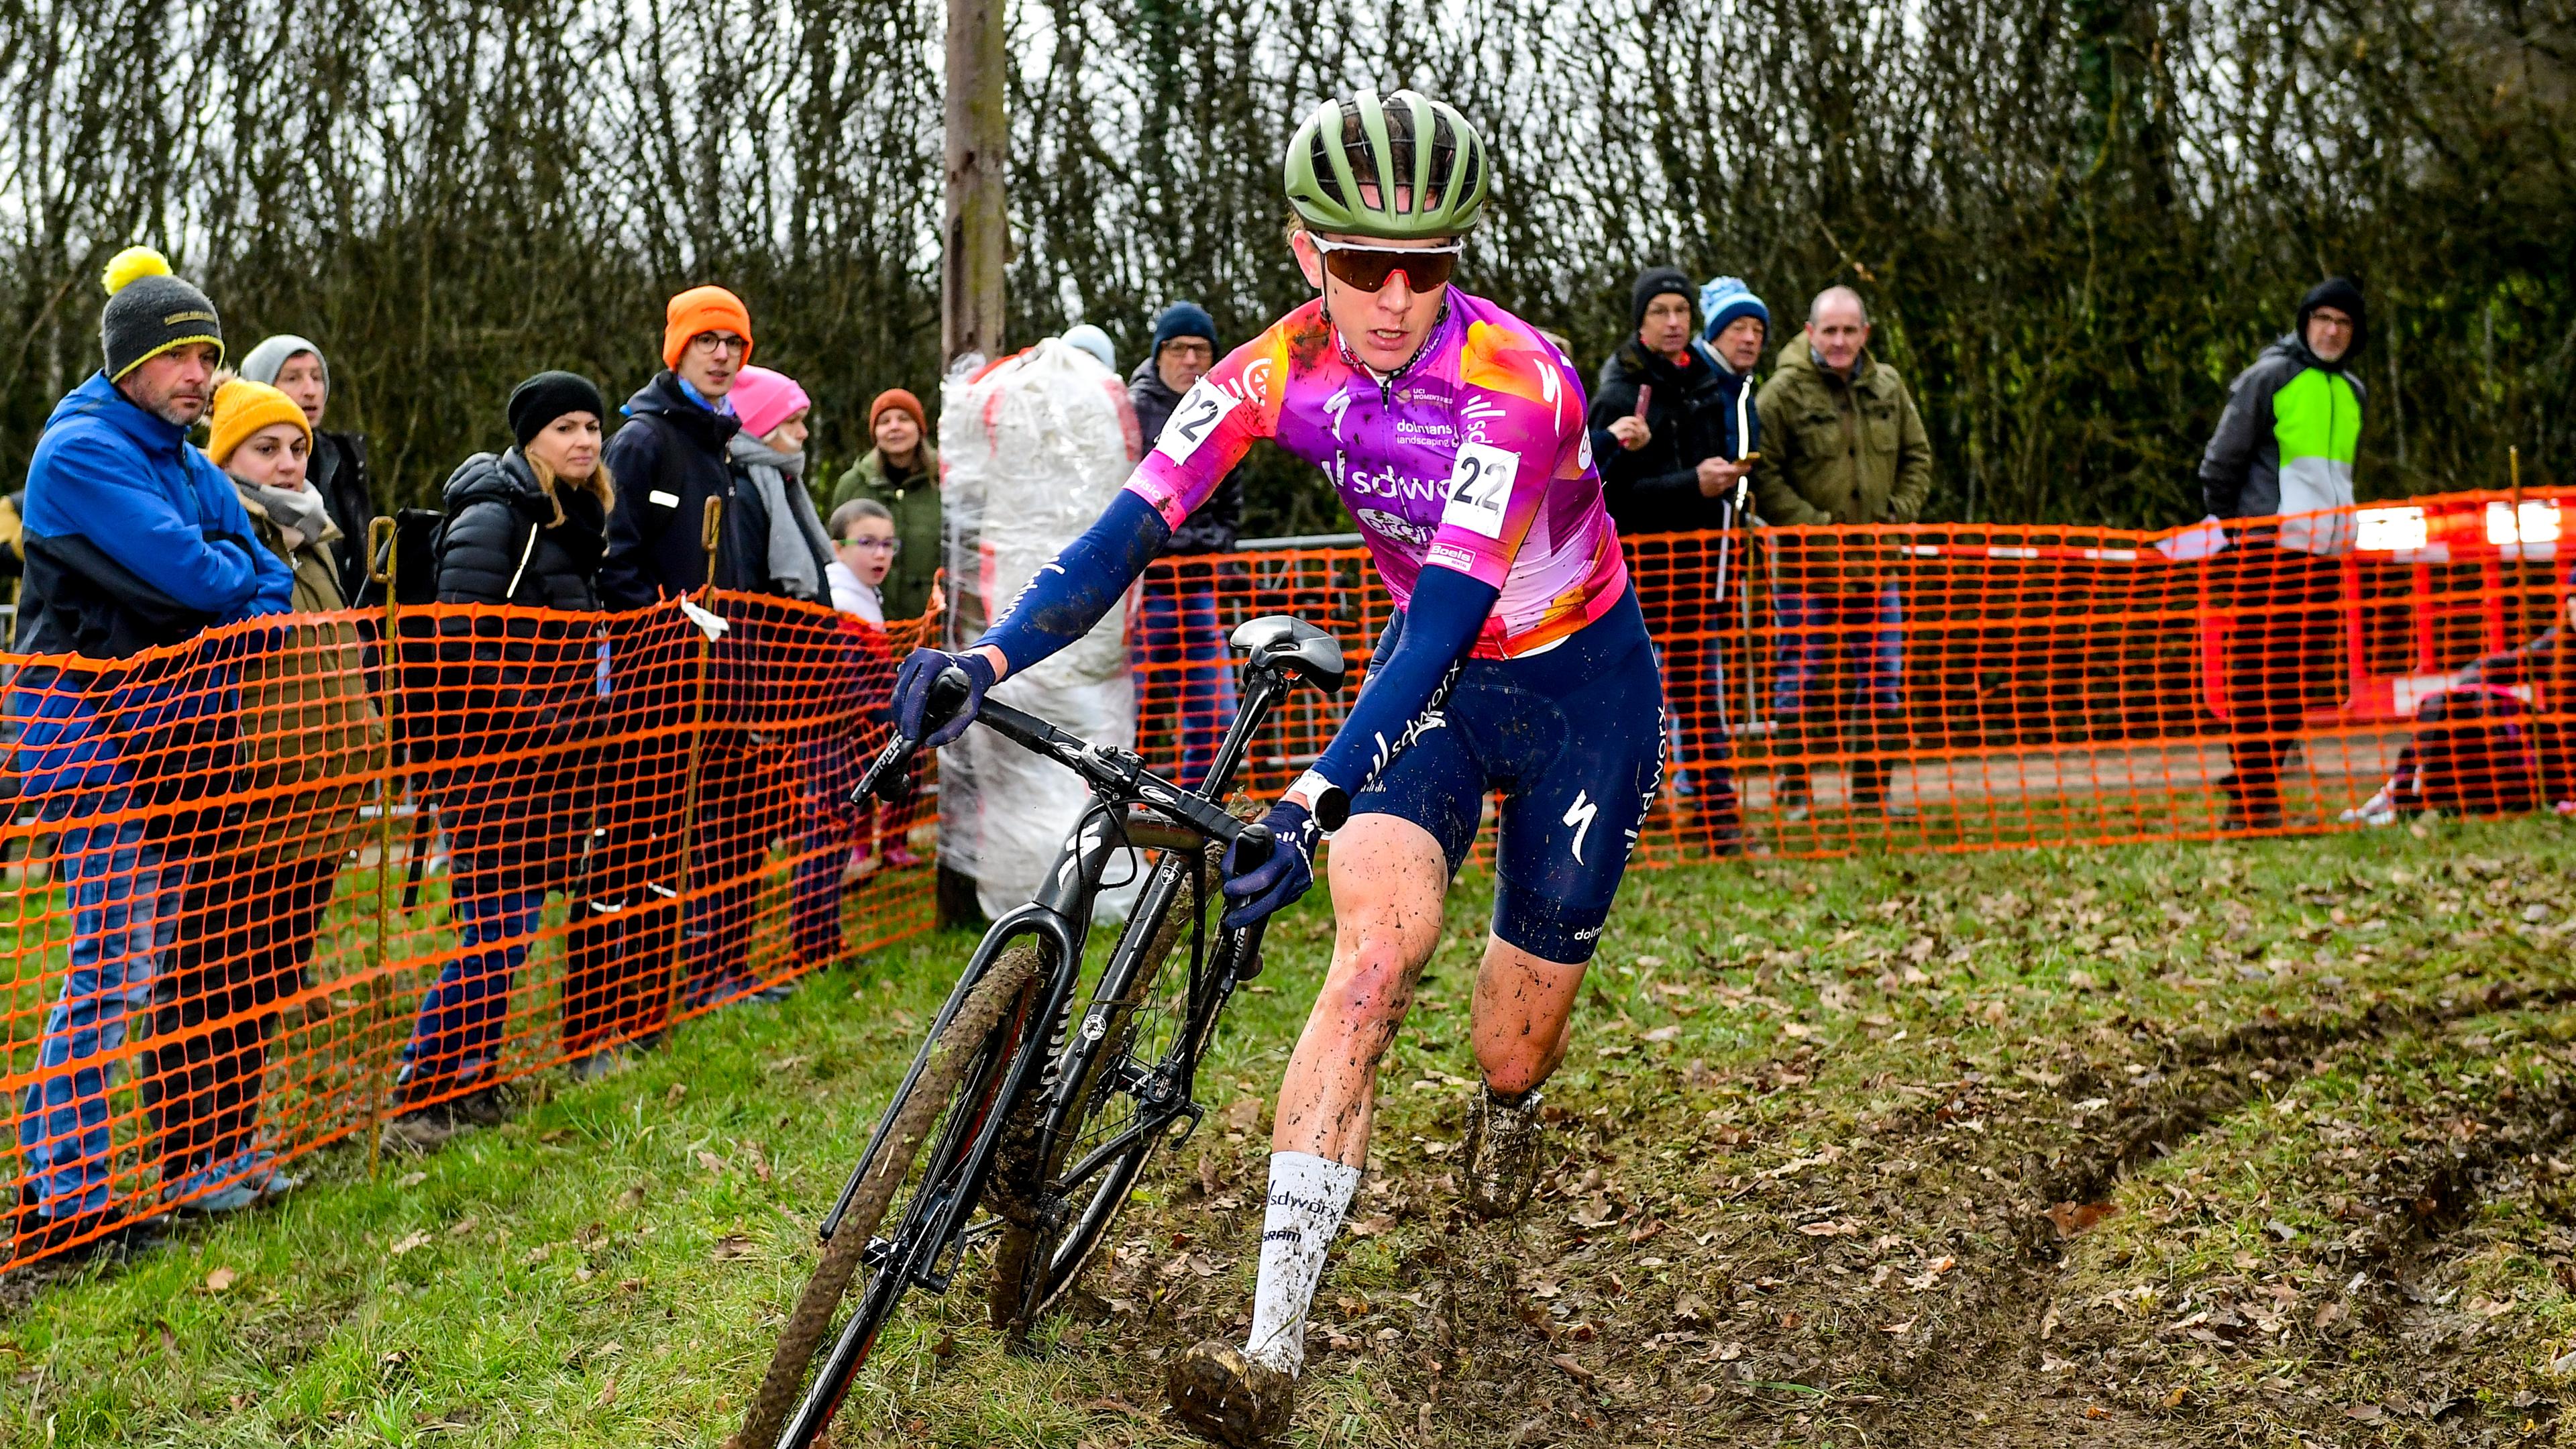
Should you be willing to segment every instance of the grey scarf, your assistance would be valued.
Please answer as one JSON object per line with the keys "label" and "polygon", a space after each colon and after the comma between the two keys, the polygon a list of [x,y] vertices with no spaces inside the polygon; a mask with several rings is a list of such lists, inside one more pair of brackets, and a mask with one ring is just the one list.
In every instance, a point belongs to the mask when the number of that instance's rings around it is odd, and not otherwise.
{"label": "grey scarf", "polygon": [[247,484],[236,480],[238,489],[259,504],[273,522],[294,536],[288,542],[289,553],[341,537],[340,533],[330,519],[325,502],[318,491],[310,488],[293,491],[262,485]]}
{"label": "grey scarf", "polygon": [[830,602],[822,571],[831,554],[819,516],[800,479],[805,455],[779,452],[754,439],[736,435],[729,444],[729,458],[742,469],[758,491],[768,516],[767,567],[770,578],[799,598]]}

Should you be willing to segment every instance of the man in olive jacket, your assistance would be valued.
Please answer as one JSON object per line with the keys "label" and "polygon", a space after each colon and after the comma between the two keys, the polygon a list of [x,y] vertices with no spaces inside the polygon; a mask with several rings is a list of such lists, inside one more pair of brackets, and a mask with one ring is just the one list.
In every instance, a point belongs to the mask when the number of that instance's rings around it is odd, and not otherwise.
{"label": "man in olive jacket", "polygon": [[[1933,480],[1928,435],[1903,381],[1866,350],[1871,328],[1860,296],[1838,285],[1817,294],[1803,335],[1791,340],[1756,402],[1763,448],[1753,471],[1757,511],[1767,526],[1801,528],[1915,522],[1928,498]],[[1775,596],[1781,635],[1775,706],[1786,756],[1776,795],[1789,820],[1802,819],[1811,803],[1810,762],[1836,753],[1844,700],[1859,717],[1850,793],[1856,814],[1887,814],[1888,751],[1902,745],[1901,599],[1892,549],[1875,541],[1792,535],[1780,540],[1782,568]]]}

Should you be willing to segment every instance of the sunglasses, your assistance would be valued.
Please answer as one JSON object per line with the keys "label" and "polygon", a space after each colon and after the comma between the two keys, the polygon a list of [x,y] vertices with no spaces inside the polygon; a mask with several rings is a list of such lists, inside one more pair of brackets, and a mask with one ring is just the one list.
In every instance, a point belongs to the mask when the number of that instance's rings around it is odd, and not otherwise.
{"label": "sunglasses", "polygon": [[1464,252],[1463,240],[1434,248],[1404,249],[1372,247],[1327,241],[1309,234],[1330,275],[1360,290],[1373,293],[1382,290],[1396,272],[1403,272],[1412,290],[1425,291],[1445,285],[1451,280],[1458,257]]}

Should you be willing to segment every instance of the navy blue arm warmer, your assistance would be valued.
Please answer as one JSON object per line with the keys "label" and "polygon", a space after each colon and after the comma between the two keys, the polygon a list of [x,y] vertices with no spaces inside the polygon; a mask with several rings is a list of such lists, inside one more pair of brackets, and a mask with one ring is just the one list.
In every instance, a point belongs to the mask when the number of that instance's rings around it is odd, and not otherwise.
{"label": "navy blue arm warmer", "polygon": [[1006,616],[975,642],[999,648],[1007,663],[1006,674],[1014,675],[1081,639],[1097,624],[1165,545],[1172,531],[1155,508],[1138,495],[1121,490],[1097,521],[1038,571],[1013,602]]}
{"label": "navy blue arm warmer", "polygon": [[1429,564],[1422,569],[1406,610],[1398,643],[1389,656],[1374,661],[1354,707],[1312,770],[1354,797],[1371,782],[1400,749],[1428,706],[1445,693],[1452,668],[1471,651],[1499,595],[1499,590],[1456,570]]}

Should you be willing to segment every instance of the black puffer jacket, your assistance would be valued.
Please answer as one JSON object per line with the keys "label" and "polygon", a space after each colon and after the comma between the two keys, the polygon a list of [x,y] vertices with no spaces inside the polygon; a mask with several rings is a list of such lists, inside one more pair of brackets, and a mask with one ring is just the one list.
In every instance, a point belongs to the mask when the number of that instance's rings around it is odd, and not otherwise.
{"label": "black puffer jacket", "polygon": [[701,537],[706,500],[724,499],[724,521],[712,585],[732,590],[765,587],[768,519],[753,490],[741,486],[727,447],[741,425],[736,417],[714,412],[688,398],[674,374],[665,370],[630,398],[624,409],[630,420],[610,438],[604,457],[615,481],[617,505],[609,517],[607,553],[598,580],[603,606],[615,610],[636,609],[710,584]]}
{"label": "black puffer jacket", "polygon": [[[1206,502],[1176,528],[1162,551],[1165,556],[1233,551],[1237,544],[1243,508],[1243,486],[1239,468],[1229,472]],[[1129,397],[1139,424],[1142,448],[1151,451],[1181,397],[1160,378],[1155,358],[1150,355],[1140,362],[1129,378]]]}
{"label": "black puffer jacket", "polygon": [[473,456],[449,479],[437,574],[439,604],[512,605],[545,613],[453,613],[440,617],[434,755],[445,765],[435,780],[442,816],[464,869],[524,871],[569,863],[586,837],[588,817],[579,783],[585,768],[584,741],[601,718],[596,578],[605,549],[605,509],[587,490],[562,486],[544,490],[518,451]]}
{"label": "black puffer jacket", "polygon": [[502,604],[590,612],[601,607],[597,582],[605,547],[605,510],[587,490],[557,486],[550,497],[518,450],[477,454],[460,466],[445,485],[442,500],[448,516],[437,568],[437,602]]}
{"label": "black puffer jacket", "polygon": [[323,498],[328,515],[347,541],[334,548],[342,599],[358,599],[367,580],[370,527],[378,512],[372,489],[364,436],[356,433],[315,430],[307,481]]}
{"label": "black puffer jacket", "polygon": [[[1713,528],[1720,525],[1720,500],[1700,493],[1697,464],[1708,458],[1734,459],[1734,404],[1747,380],[1718,368],[1696,345],[1684,354],[1688,366],[1679,368],[1632,337],[1605,360],[1598,376],[1587,420],[1592,432],[1604,498],[1622,537]],[[1641,387],[1651,386],[1646,417],[1651,435],[1643,448],[1630,452],[1608,438],[1607,429],[1617,418],[1634,415]],[[1748,432],[1755,432],[1750,401],[1744,406]]]}

